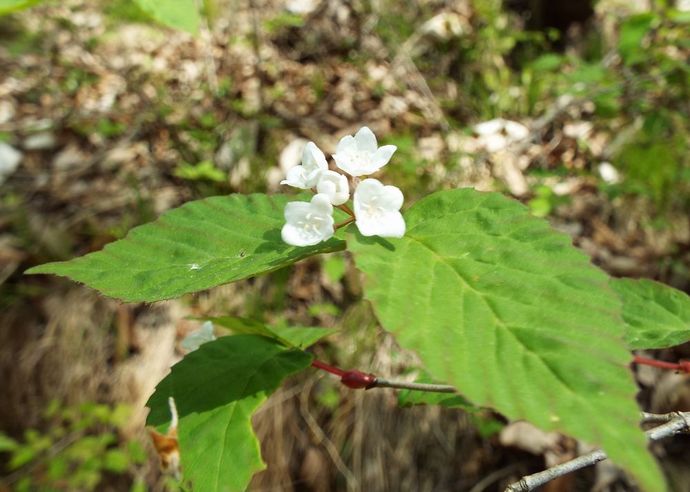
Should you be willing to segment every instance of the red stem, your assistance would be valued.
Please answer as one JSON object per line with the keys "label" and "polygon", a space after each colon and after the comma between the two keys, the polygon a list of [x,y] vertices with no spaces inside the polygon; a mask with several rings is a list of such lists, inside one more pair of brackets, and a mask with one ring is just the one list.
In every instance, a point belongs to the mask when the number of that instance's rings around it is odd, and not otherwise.
{"label": "red stem", "polygon": [[688,373],[690,373],[690,361],[680,361],[676,363],[661,361],[640,356],[634,356],[633,363],[671,370]]}
{"label": "red stem", "polygon": [[335,367],[327,364],[318,360],[313,360],[311,364],[314,368],[320,369],[335,375],[341,377],[347,372],[337,367]]}
{"label": "red stem", "polygon": [[369,389],[376,386],[377,378],[374,374],[369,374],[356,370],[352,370],[346,371],[317,360],[313,360],[311,364],[314,367],[326,371],[339,377],[342,384],[352,389]]}

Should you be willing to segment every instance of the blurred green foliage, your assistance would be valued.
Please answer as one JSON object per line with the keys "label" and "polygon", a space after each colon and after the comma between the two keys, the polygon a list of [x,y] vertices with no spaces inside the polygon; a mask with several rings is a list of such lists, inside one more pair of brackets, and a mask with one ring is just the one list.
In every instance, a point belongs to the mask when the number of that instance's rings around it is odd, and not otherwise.
{"label": "blurred green foliage", "polygon": [[[29,429],[25,430],[22,438],[15,440],[0,432],[0,452],[7,455],[4,478],[0,478],[0,484],[5,483],[18,492],[37,490],[51,491],[74,490],[96,490],[105,475],[123,475],[134,476],[137,468],[149,459],[138,441],[120,439],[118,430],[126,424],[132,411],[127,405],[120,404],[113,406],[94,403],[85,403],[75,407],[65,407],[53,400],[44,411],[45,430]],[[141,480],[134,479],[131,486],[135,488]]]}

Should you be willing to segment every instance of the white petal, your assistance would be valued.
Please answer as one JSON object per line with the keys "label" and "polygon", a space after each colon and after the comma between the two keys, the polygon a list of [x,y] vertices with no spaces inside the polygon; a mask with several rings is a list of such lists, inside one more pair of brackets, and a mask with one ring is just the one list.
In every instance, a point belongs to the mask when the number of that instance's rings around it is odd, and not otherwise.
{"label": "white petal", "polygon": [[318,230],[320,237],[320,241],[326,241],[331,238],[334,234],[334,230],[333,219],[329,222],[324,222],[322,226]]}
{"label": "white petal", "polygon": [[347,179],[344,175],[329,170],[321,174],[317,187],[317,192],[325,194],[329,197],[330,202],[334,205],[340,205],[346,202],[349,198],[349,187]]}
{"label": "white petal", "polygon": [[304,166],[298,165],[288,170],[286,177],[287,178],[280,183],[302,189],[309,189],[311,186],[308,185]]}
{"label": "white petal", "polygon": [[345,154],[351,152],[355,152],[357,149],[357,145],[353,136],[347,135],[340,140],[336,148],[336,154]]}
{"label": "white petal", "polygon": [[330,216],[333,212],[333,208],[328,196],[324,194],[318,193],[312,198],[311,203],[311,207],[310,212],[328,216]]}
{"label": "white petal", "polygon": [[333,225],[334,221],[332,215],[333,208],[327,196],[323,194],[316,194],[309,203],[303,202],[291,202],[286,205],[284,212],[286,222],[281,231],[281,238],[287,243],[294,246],[304,246],[313,245],[330,238],[334,232]]}
{"label": "white petal", "polygon": [[355,223],[362,235],[367,236],[394,237],[399,238],[404,236],[406,228],[405,222],[400,212],[389,212],[381,216],[375,218],[366,216],[362,217],[358,217]]}
{"label": "white petal", "polygon": [[404,197],[400,189],[396,187],[391,185],[386,185],[381,192],[382,207],[389,211],[396,211],[400,210],[404,201]]}
{"label": "white petal", "polygon": [[373,132],[369,128],[365,126],[360,129],[356,134],[354,138],[356,142],[358,150],[370,153],[376,152],[378,144],[377,145],[377,140]]}
{"label": "white petal", "polygon": [[330,180],[326,179],[322,176],[319,181],[317,185],[317,192],[322,194],[326,194],[330,198],[335,195],[336,191],[337,191],[336,187],[336,183]]}
{"label": "white petal", "polygon": [[379,181],[370,177],[360,182],[354,193],[354,202],[355,212],[357,215],[357,208],[369,203],[374,197],[378,196],[385,186]]}
{"label": "white petal", "polygon": [[303,233],[303,230],[287,222],[283,227],[281,231],[281,236],[284,242],[293,246],[308,246],[317,244],[323,240],[319,235],[313,234],[308,236]]}
{"label": "white petal", "polygon": [[326,170],[319,168],[317,168],[307,175],[305,179],[305,182],[308,188],[312,188],[315,187],[319,180],[321,175]]}
{"label": "white petal", "polygon": [[395,186],[385,186],[376,179],[366,179],[359,184],[354,194],[354,209],[356,220],[356,224],[361,233],[366,236],[401,237],[405,234],[405,222],[398,210],[402,206],[403,200],[402,192]]}
{"label": "white petal", "polygon": [[327,164],[324,153],[318,148],[314,142],[308,142],[305,146],[303,151],[302,160],[302,165],[309,168],[327,168]]}
{"label": "white petal", "polygon": [[392,156],[397,149],[396,145],[385,145],[376,150],[375,154],[373,155],[372,162],[373,165],[377,170],[386,165],[390,160]]}
{"label": "white petal", "polygon": [[366,167],[354,156],[350,154],[334,154],[333,157],[338,168],[354,177],[371,174],[371,171]]}
{"label": "white petal", "polygon": [[310,203],[296,201],[287,203],[284,210],[284,215],[286,222],[290,223],[294,223],[306,216],[310,209]]}

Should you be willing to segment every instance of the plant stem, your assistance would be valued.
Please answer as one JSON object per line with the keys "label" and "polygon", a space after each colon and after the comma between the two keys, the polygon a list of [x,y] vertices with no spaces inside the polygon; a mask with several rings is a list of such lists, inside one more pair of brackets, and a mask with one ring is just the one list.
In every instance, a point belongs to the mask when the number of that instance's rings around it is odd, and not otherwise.
{"label": "plant stem", "polygon": [[354,213],[347,204],[340,204],[342,205],[338,205],[337,207],[345,212],[353,218],[354,218],[355,214]]}
{"label": "plant stem", "polygon": [[311,362],[312,367],[326,371],[339,377],[341,377],[347,372],[343,370],[334,366],[332,366],[316,359]]}
{"label": "plant stem", "polygon": [[402,389],[406,389],[418,391],[445,393],[456,393],[456,390],[452,386],[439,384],[419,383],[399,381],[392,381],[377,377],[373,374],[369,374],[358,370],[344,370],[317,360],[313,360],[311,364],[315,368],[323,370],[341,378],[341,383],[348,387],[355,389],[387,388]]}
{"label": "plant stem", "polygon": [[353,216],[335,225],[334,227],[336,230],[349,224],[355,221],[355,219]]}
{"label": "plant stem", "polygon": [[681,361],[676,363],[661,361],[640,356],[634,356],[633,363],[641,365],[646,365],[654,367],[688,373],[690,373],[690,361]]}

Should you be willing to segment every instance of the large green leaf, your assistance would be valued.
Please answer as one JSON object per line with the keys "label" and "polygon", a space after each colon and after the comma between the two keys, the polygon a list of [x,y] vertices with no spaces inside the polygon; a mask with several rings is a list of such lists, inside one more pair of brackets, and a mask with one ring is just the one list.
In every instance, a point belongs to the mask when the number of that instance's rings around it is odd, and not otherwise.
{"label": "large green leaf", "polygon": [[194,34],[198,31],[200,20],[199,12],[196,0],[135,0],[139,7],[159,22],[167,26]]}
{"label": "large green leaf", "polygon": [[287,348],[269,338],[253,335],[225,336],[202,345],[173,367],[171,372],[157,387],[147,404],[151,409],[147,423],[163,431],[171,419],[167,401],[173,396],[179,415],[178,435],[182,468],[185,478],[191,480],[194,491],[244,491],[253,474],[264,467],[257,441],[251,426],[251,416],[286,377],[309,366],[312,357],[303,351]]}
{"label": "large green leaf", "polygon": [[531,216],[523,205],[497,194],[464,189],[436,193],[415,204],[406,214],[407,234],[401,239],[366,238],[358,234],[348,235],[348,245],[354,254],[356,264],[365,274],[365,292],[384,328],[394,333],[401,346],[417,351],[433,378],[450,383],[476,405],[493,407],[511,419],[526,419],[545,429],[561,431],[604,448],[612,459],[630,470],[648,490],[659,490],[663,480],[655,463],[647,451],[644,434],[638,429],[638,412],[634,398],[636,389],[628,366],[631,358],[623,340],[623,323],[620,317],[620,302],[608,285],[608,277],[590,264],[586,256],[571,246],[569,236],[552,231],[546,221]]}
{"label": "large green leaf", "polygon": [[335,238],[311,247],[295,248],[284,243],[279,232],[284,222],[283,211],[289,197],[282,195],[269,196],[256,194],[215,197],[188,203],[163,215],[157,221],[132,229],[125,238],[107,245],[103,250],[65,262],[51,263],[32,268],[27,273],[50,273],[69,277],[98,290],[106,295],[128,301],[154,301],[167,299],[275,270],[312,255],[344,249],[345,243]]}
{"label": "large green leaf", "polygon": [[690,296],[678,290],[663,284],[649,280],[617,279],[611,279],[611,285],[623,302],[623,318],[627,325],[626,338],[631,349],[642,349],[665,348],[681,344],[690,341]]}

